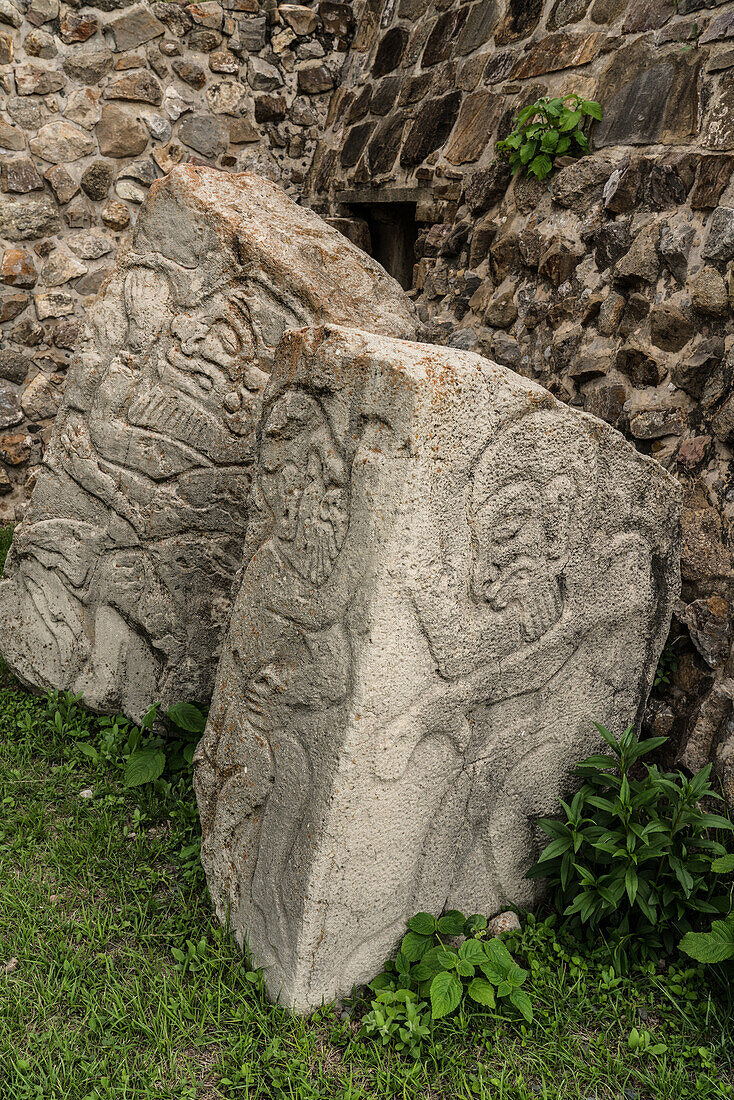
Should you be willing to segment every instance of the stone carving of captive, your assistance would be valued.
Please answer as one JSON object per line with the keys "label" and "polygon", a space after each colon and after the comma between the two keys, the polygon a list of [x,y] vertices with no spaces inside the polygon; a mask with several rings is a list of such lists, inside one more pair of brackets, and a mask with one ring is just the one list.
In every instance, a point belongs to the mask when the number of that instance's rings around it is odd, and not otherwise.
{"label": "stone carving of captive", "polygon": [[353,323],[392,335],[411,336],[415,330],[413,306],[383,269],[312,212],[297,206],[273,183],[252,175],[230,176],[205,167],[181,166],[153,186],[141,210],[130,250],[119,257],[116,270],[93,308],[68,381],[64,400],[24,523],[19,526],[0,589],[1,651],[17,677],[34,687],[81,691],[88,706],[101,711],[121,710],[138,721],[152,702],[207,699],[212,691],[222,629],[228,618],[231,584],[241,560],[259,400],[282,332],[321,320]]}
{"label": "stone carving of captive", "polygon": [[202,856],[216,908],[264,966],[271,994],[304,1011],[368,978],[393,948],[411,911],[451,906],[492,913],[505,901],[530,901],[524,873],[534,854],[533,819],[554,807],[574,761],[596,744],[595,717],[619,727],[639,719],[677,590],[678,488],[660,466],[641,456],[609,426],[561,405],[540,388],[475,355],[327,327],[286,335],[266,393],[243,568],[223,651],[209,725],[195,756],[195,782],[203,826]]}

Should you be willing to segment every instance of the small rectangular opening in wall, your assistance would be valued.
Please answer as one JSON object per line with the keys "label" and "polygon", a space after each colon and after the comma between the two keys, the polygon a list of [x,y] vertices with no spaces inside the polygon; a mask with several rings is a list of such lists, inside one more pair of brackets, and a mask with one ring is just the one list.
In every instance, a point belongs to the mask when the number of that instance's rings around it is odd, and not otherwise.
{"label": "small rectangular opening in wall", "polygon": [[404,289],[409,290],[413,284],[413,269],[416,261],[415,248],[418,232],[415,202],[384,202],[378,203],[350,205],[352,213],[366,222],[369,230],[372,255]]}

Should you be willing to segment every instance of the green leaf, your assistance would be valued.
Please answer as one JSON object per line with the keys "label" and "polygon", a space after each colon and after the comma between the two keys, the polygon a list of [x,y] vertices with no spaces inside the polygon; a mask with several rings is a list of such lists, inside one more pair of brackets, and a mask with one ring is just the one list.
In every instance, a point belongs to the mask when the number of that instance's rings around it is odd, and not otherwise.
{"label": "green leaf", "polygon": [[529,165],[529,171],[533,173],[539,180],[545,179],[550,173],[553,166],[550,158],[547,154],[543,153],[535,157]]}
{"label": "green leaf", "polygon": [[509,998],[514,1007],[518,1009],[528,1023],[532,1022],[533,1016],[532,1002],[528,994],[523,991],[515,989],[510,993]]}
{"label": "green leaf", "polygon": [[547,131],[546,131],[541,140],[541,151],[546,153],[554,151],[559,140],[560,135],[557,130],[552,129]]}
{"label": "green leaf", "polygon": [[572,847],[572,840],[570,834],[564,837],[554,840],[544,849],[539,858],[538,863],[541,864],[558,857],[561,856]]}
{"label": "green leaf", "polygon": [[200,710],[194,705],[187,703],[178,703],[169,708],[167,715],[168,719],[179,728],[188,732],[197,733],[202,733],[206,725],[206,718]]}
{"label": "green leaf", "polygon": [[584,153],[588,154],[590,151],[588,141],[585,135],[580,131],[576,131],[572,134],[573,138],[580,147]]}
{"label": "green leaf", "polygon": [[703,828],[708,828],[728,830],[734,829],[734,824],[727,818],[717,814],[705,813],[698,818],[698,825]]}
{"label": "green leaf", "polygon": [[680,948],[687,954],[698,961],[704,963],[717,963],[734,958],[734,922],[730,916],[726,921],[713,921],[710,932],[702,933],[688,932],[681,941]]}
{"label": "green leaf", "polygon": [[587,115],[599,121],[602,119],[603,113],[601,105],[595,101],[583,101],[581,105],[581,110]]}
{"label": "green leaf", "polygon": [[410,930],[403,938],[401,946],[402,953],[409,962],[416,962],[421,959],[426,950],[432,944],[432,936],[428,935],[421,935]]}
{"label": "green leaf", "polygon": [[148,729],[152,728],[157,717],[157,712],[160,705],[159,703],[153,703],[144,716],[141,723],[141,729]]}
{"label": "green leaf", "polygon": [[475,968],[470,961],[460,959],[456,965],[456,971],[459,976],[464,977],[473,977],[475,973]]}
{"label": "green leaf", "polygon": [[489,1008],[494,1008],[496,1003],[494,988],[490,982],[483,978],[477,977],[468,986],[467,993],[475,1002]]}
{"label": "green leaf", "polygon": [[440,948],[436,954],[436,960],[444,970],[449,970],[455,967],[459,961],[459,956],[457,952],[449,948]]}
{"label": "green leaf", "polygon": [[464,927],[464,935],[469,936],[478,931],[481,931],[487,928],[488,921],[486,917],[480,914],[473,914],[466,919]]}
{"label": "green leaf", "polygon": [[467,961],[477,966],[484,961],[486,957],[486,953],[483,943],[476,939],[467,939],[461,945],[459,949],[459,955],[462,960]]}
{"label": "green leaf", "polygon": [[90,759],[96,764],[99,759],[99,753],[92,745],[80,742],[77,746],[78,750],[84,755]]}
{"label": "green leaf", "polygon": [[439,1019],[455,1011],[461,1000],[463,989],[460,979],[453,973],[446,971],[441,971],[432,981],[430,991],[431,1007],[433,1019]]}
{"label": "green leaf", "polygon": [[420,912],[411,917],[408,923],[408,927],[411,931],[421,935],[431,935],[436,929],[437,925],[436,918],[428,912]]}
{"label": "green leaf", "polygon": [[535,141],[525,141],[520,148],[520,158],[523,164],[527,165],[533,158],[537,150],[538,143]]}
{"label": "green leaf", "polygon": [[559,141],[555,151],[558,156],[562,155],[569,149],[571,142],[569,136],[563,136]]}
{"label": "green leaf", "polygon": [[629,865],[625,873],[625,886],[630,903],[630,904],[634,904],[638,888],[638,877],[637,872],[634,867],[630,866]]}
{"label": "green leaf", "polygon": [[711,870],[717,873],[727,873],[734,872],[734,853],[730,853],[713,860],[711,864]]}
{"label": "green leaf", "polygon": [[164,769],[166,760],[165,753],[158,749],[149,749],[138,749],[129,756],[126,765],[124,776],[125,786],[129,788],[136,787],[155,780],[160,777]]}
{"label": "green leaf", "polygon": [[438,919],[438,931],[442,934],[446,935],[459,936],[463,934],[464,923],[466,919],[464,914],[456,910],[450,910]]}
{"label": "green leaf", "polygon": [[561,120],[559,127],[560,131],[567,132],[576,129],[581,119],[581,111],[569,111]]}

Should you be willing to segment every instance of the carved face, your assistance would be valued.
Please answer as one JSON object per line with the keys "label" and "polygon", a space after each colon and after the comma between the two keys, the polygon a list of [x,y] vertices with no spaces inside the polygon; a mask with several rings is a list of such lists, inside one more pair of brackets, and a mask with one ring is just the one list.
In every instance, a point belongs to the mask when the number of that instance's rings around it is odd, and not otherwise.
{"label": "carved face", "polygon": [[472,502],[472,535],[475,548],[471,579],[472,594],[477,601],[485,601],[493,610],[519,617],[522,634],[527,641],[536,640],[558,620],[562,611],[562,598],[558,578],[567,548],[572,486],[571,480],[560,475],[543,485],[518,475],[518,479],[502,485],[487,499]]}
{"label": "carved face", "polygon": [[316,402],[305,394],[292,391],[275,404],[268,417],[263,433],[260,452],[259,487],[273,520],[273,531],[282,551],[300,575],[317,584],[322,583],[330,573],[343,543],[348,520],[344,462],[337,449],[326,418]]}

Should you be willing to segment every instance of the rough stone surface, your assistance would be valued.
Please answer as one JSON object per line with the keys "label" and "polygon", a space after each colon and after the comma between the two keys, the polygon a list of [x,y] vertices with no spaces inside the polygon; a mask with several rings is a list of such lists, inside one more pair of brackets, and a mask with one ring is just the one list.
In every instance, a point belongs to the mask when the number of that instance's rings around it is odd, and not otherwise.
{"label": "rough stone surface", "polygon": [[368,980],[399,942],[409,916],[417,910],[496,913],[504,903],[529,905],[535,894],[524,873],[537,854],[532,821],[552,811],[568,785],[572,764],[600,742],[589,715],[606,714],[614,729],[639,722],[678,590],[679,487],[659,465],[639,455],[615,430],[559,403],[538,386],[472,352],[401,342],[329,326],[285,335],[264,401],[253,487],[259,510],[250,514],[242,573],[223,650],[207,729],[195,755],[195,784],[203,828],[202,859],[217,912],[248,945],[272,996],[304,1013]]}
{"label": "rough stone surface", "polygon": [[[211,693],[221,630],[228,617],[230,586],[241,559],[257,412],[282,330],[320,321],[359,321],[389,334],[411,336],[415,326],[412,306],[382,268],[315,215],[291,202],[278,186],[254,176],[227,176],[209,169],[182,165],[154,186],[138,218],[131,251],[121,256],[105,292],[93,308],[70,375],[52,439],[24,521],[18,529],[0,593],[0,617],[7,626],[0,644],[8,665],[27,684],[80,691],[87,706],[104,711],[121,710],[138,721],[152,702],[205,698]],[[60,316],[69,311],[61,291],[36,295],[37,315]]]}

